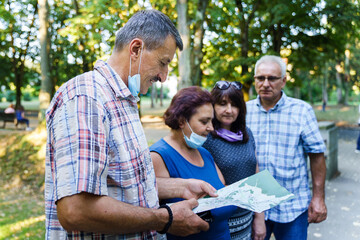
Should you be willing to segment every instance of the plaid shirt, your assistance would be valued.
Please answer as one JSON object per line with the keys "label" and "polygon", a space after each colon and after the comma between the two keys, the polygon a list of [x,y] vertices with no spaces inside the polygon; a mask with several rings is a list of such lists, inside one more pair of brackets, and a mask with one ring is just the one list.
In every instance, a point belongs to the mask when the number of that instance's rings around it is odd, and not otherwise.
{"label": "plaid shirt", "polygon": [[252,130],[256,143],[256,151],[260,170],[268,169],[269,171],[280,184],[295,195],[294,199],[285,202],[265,212],[265,218],[277,222],[284,223],[291,222],[307,209],[311,199],[311,195],[308,183],[307,158],[307,153],[321,153],[326,151],[324,142],[320,134],[315,115],[311,106],[303,101],[288,97],[282,91],[282,97],[273,108],[267,111],[261,106],[259,96],[254,100],[247,102],[247,126]]}
{"label": "plaid shirt", "polygon": [[75,232],[67,233],[61,226],[57,217],[56,201],[64,197],[84,192],[100,195],[106,195],[123,202],[142,207],[153,208],[158,207],[158,198],[155,183],[155,176],[146,139],[139,117],[137,106],[137,99],[132,96],[129,90],[112,68],[106,63],[102,61],[97,61],[94,71],[88,72],[72,79],[59,88],[48,109],[46,115],[48,138],[47,137],[45,185],[46,239],[156,239],[156,232],[152,231],[133,234],[127,234],[114,236],[94,233]]}

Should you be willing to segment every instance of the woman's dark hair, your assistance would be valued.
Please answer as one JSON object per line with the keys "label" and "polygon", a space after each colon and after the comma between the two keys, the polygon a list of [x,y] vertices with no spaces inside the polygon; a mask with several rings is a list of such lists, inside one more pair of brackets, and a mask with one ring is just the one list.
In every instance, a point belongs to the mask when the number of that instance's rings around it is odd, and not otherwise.
{"label": "woman's dark hair", "polygon": [[[234,105],[239,108],[239,114],[236,120],[231,125],[230,131],[237,133],[240,130],[243,134],[243,142],[247,142],[249,138],[248,134],[246,130],[246,103],[245,103],[242,91],[235,88],[234,86],[230,85],[228,89],[222,90],[216,87],[215,86],[211,92],[211,93],[213,104],[220,104],[221,102],[224,98],[228,98],[232,103]],[[221,125],[220,121],[216,119],[216,115],[213,119],[213,124],[214,130],[218,130],[221,126]],[[216,136],[217,135],[215,131],[211,133]]]}
{"label": "woman's dark hair", "polygon": [[205,104],[212,103],[212,99],[210,94],[207,90],[203,90],[199,87],[195,86],[185,88],[181,89],[173,98],[169,107],[165,112],[163,117],[166,125],[175,130],[180,128],[180,120],[183,119],[189,120],[194,113],[196,113],[196,109],[201,106]]}

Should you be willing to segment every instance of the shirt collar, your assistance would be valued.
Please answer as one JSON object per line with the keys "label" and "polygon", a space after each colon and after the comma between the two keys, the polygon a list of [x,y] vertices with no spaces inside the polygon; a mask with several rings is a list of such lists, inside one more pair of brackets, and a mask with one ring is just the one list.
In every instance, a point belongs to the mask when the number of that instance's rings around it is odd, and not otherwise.
{"label": "shirt collar", "polygon": [[125,98],[134,99],[137,103],[140,99],[137,95],[137,97],[132,96],[131,92],[121,78],[110,65],[102,60],[98,60],[95,64],[95,65],[94,69],[100,73],[105,79],[108,83],[115,93],[116,97],[121,98]]}
{"label": "shirt collar", "polygon": [[[285,104],[287,97],[284,91],[282,89],[281,92],[282,93],[281,97],[277,103],[276,103],[274,107],[269,110],[273,111],[282,106]],[[262,107],[260,100],[260,95],[258,95],[256,100],[256,104],[260,109],[261,110],[265,112],[267,111]]]}

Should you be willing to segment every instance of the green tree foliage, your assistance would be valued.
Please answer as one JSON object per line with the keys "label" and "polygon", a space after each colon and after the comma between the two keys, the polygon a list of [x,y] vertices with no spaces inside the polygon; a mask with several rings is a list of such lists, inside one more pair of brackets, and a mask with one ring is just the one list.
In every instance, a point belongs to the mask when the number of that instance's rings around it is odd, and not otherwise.
{"label": "green tree foliage", "polygon": [[[359,2],[353,0],[206,0],[187,0],[188,27],[190,38],[191,83],[210,88],[217,80],[242,81],[246,93],[252,88],[253,78],[253,67],[257,59],[264,54],[276,54],[287,59],[289,66],[289,81],[287,85],[287,91],[304,99],[318,101],[318,93],[338,88],[343,95],[351,95],[347,91],[359,82],[359,68],[358,63],[359,53]],[[50,77],[55,86],[59,86],[64,82],[80,73],[91,70],[98,58],[106,59],[111,53],[116,33],[137,10],[151,7],[165,12],[176,25],[178,20],[177,0],[124,0],[120,1],[110,0],[58,0],[49,2],[49,21],[50,49],[49,53]],[[37,36],[38,26],[37,0],[11,1],[0,0],[0,64],[0,84],[3,90],[17,88],[17,100],[22,88],[28,84],[39,88],[40,82],[40,48]],[[178,61],[173,61],[171,67],[172,73],[178,74]],[[336,78],[342,82],[337,83]]]}
{"label": "green tree foliage", "polygon": [[0,61],[1,83],[3,88],[10,88],[10,86],[15,86],[16,94],[16,108],[21,104],[21,88],[30,82],[34,84],[40,83],[33,78],[37,73],[34,69],[33,63],[39,50],[37,45],[33,43],[36,42],[36,32],[38,28],[36,21],[37,15],[37,1],[31,0],[20,1],[10,0],[7,1],[1,0],[0,15],[1,30],[0,37],[1,41],[0,48]]}

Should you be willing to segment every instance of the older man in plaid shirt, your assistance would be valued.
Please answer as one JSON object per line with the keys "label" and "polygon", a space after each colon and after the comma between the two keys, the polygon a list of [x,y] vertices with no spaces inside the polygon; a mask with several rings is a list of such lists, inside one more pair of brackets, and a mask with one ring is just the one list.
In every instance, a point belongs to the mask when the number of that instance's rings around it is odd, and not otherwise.
{"label": "older man in plaid shirt", "polygon": [[[288,97],[282,90],[286,83],[286,65],[280,57],[268,55],[259,59],[255,66],[255,87],[258,94],[257,99],[247,102],[247,126],[252,130],[256,143],[256,151],[260,170],[268,169],[280,184],[295,195],[295,198],[265,212],[267,234],[265,239],[269,239],[273,232],[277,240],[307,240],[307,228],[309,223],[317,223],[326,219],[327,215],[324,190],[326,170],[324,154],[325,146],[319,130],[314,112],[311,106],[303,101]],[[313,190],[311,195],[308,182],[307,157],[310,156],[310,165],[312,177]]]}

